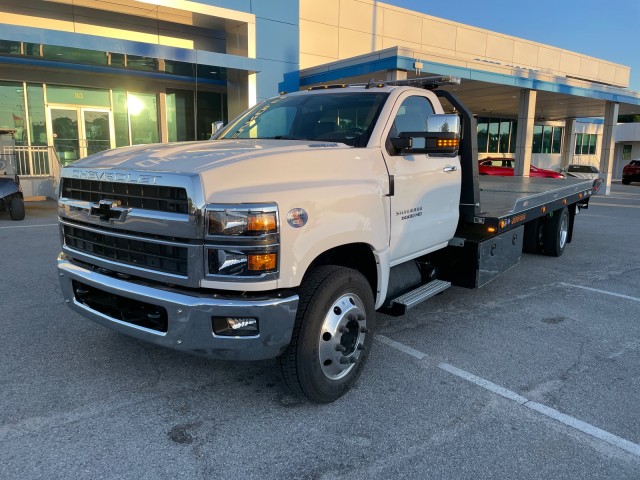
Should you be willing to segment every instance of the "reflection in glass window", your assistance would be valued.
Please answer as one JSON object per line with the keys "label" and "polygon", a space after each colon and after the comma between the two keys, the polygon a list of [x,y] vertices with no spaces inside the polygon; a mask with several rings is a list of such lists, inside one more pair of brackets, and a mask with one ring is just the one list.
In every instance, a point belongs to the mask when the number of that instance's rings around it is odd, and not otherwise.
{"label": "reflection in glass window", "polygon": [[488,131],[489,119],[485,117],[479,117],[477,123],[477,138],[478,152],[483,153],[487,153],[488,139]]}
{"label": "reflection in glass window", "polygon": [[499,133],[500,123],[499,119],[491,119],[489,124],[488,147],[488,152],[493,153],[497,153],[499,145]]}
{"label": "reflection in glass window", "polygon": [[563,128],[561,127],[554,127],[553,130],[553,134],[552,149],[551,153],[557,154],[561,153],[562,138],[563,132]]}
{"label": "reflection in glass window", "polygon": [[156,143],[159,141],[158,126],[158,118],[157,99],[155,94],[147,93],[133,93],[129,92],[127,100],[129,117],[131,129],[131,145]]}
{"label": "reflection in glass window", "polygon": [[212,124],[217,121],[228,122],[227,113],[227,94],[212,92],[197,92],[197,103],[196,133],[195,140],[203,140],[211,138]]}
{"label": "reflection in glass window", "polygon": [[126,146],[130,145],[129,132],[128,105],[127,107],[127,95],[126,91],[112,90],[113,106],[113,113],[116,145],[116,147]]}
{"label": "reflection in glass window", "polygon": [[193,91],[179,90],[167,90],[166,101],[168,137],[169,142],[195,140],[194,107]]}
{"label": "reflection in glass window", "polygon": [[499,141],[499,152],[509,152],[509,146],[510,128],[511,122],[503,120],[500,122]]}
{"label": "reflection in glass window", "polygon": [[0,82],[0,128],[16,129],[15,140],[15,145],[27,145],[26,123],[26,115],[24,103],[23,83],[4,82]]}
{"label": "reflection in glass window", "polygon": [[625,144],[627,145],[623,145],[622,154],[622,160],[626,161],[631,160],[632,146],[633,145]]}
{"label": "reflection in glass window", "polygon": [[575,151],[576,156],[577,155],[580,155],[582,152],[582,142],[583,134],[580,133],[576,134]]}
{"label": "reflection in glass window", "polygon": [[552,131],[553,127],[549,126],[543,126],[542,146],[542,150],[541,153],[543,153],[547,154],[551,153],[552,133]]}
{"label": "reflection in glass window", "polygon": [[43,146],[47,145],[47,136],[45,114],[45,110],[43,86],[40,84],[27,84],[27,93],[30,124],[30,133],[31,145],[36,146]]}
{"label": "reflection in glass window", "polygon": [[589,137],[589,154],[591,154],[592,155],[596,153],[596,147],[597,135],[593,134],[592,133]]}
{"label": "reflection in glass window", "polygon": [[533,132],[533,142],[532,153],[541,153],[542,151],[543,130],[543,126],[539,125],[534,125]]}

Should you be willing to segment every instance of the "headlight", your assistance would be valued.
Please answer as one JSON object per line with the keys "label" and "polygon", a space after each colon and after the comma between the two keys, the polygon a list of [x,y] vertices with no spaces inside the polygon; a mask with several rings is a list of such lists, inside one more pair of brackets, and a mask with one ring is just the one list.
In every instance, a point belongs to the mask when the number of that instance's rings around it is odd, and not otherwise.
{"label": "headlight", "polygon": [[277,278],[279,259],[279,227],[277,206],[273,204],[242,204],[240,205],[208,205],[205,211],[206,222],[205,227],[205,264],[207,276],[261,279]]}
{"label": "headlight", "polygon": [[235,235],[252,236],[270,234],[274,234],[278,232],[277,208],[274,206],[262,206],[252,207],[243,206],[223,207],[213,207],[207,209],[208,235]]}

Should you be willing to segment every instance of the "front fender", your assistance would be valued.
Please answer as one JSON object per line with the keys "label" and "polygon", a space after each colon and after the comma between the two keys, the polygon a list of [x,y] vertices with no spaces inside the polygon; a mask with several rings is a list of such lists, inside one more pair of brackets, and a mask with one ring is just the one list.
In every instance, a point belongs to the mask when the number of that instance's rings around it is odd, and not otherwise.
{"label": "front fender", "polygon": [[4,198],[16,194],[23,195],[18,184],[11,178],[0,178],[0,198]]}

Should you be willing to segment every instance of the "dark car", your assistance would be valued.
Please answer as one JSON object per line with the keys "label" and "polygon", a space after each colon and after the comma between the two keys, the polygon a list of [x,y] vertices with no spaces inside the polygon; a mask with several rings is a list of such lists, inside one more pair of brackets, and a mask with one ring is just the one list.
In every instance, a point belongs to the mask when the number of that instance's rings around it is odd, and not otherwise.
{"label": "dark car", "polygon": [[[479,175],[486,175],[509,176],[514,176],[514,170],[515,160],[511,158],[487,158],[479,160]],[[563,174],[550,170],[539,168],[531,164],[529,177],[558,178],[565,178]]]}
{"label": "dark car", "polygon": [[633,160],[628,164],[624,166],[623,170],[622,179],[622,183],[626,185],[632,182],[636,182],[640,181],[640,158],[638,158]]}

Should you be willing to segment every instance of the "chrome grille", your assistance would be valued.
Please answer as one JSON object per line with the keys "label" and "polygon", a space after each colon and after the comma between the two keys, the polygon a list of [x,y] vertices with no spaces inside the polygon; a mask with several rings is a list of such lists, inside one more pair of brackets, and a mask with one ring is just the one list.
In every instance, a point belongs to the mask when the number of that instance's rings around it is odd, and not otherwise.
{"label": "chrome grille", "polygon": [[189,203],[186,189],[181,187],[114,182],[73,178],[62,178],[61,197],[96,203],[103,199],[118,200],[121,206],[141,209],[188,214],[189,210]]}
{"label": "chrome grille", "polygon": [[154,242],[122,236],[113,235],[107,232],[94,231],[66,224],[62,226],[63,232],[64,244],[68,247],[93,256],[137,267],[175,275],[188,276],[188,258],[189,254],[187,246],[173,245],[166,242]]}

